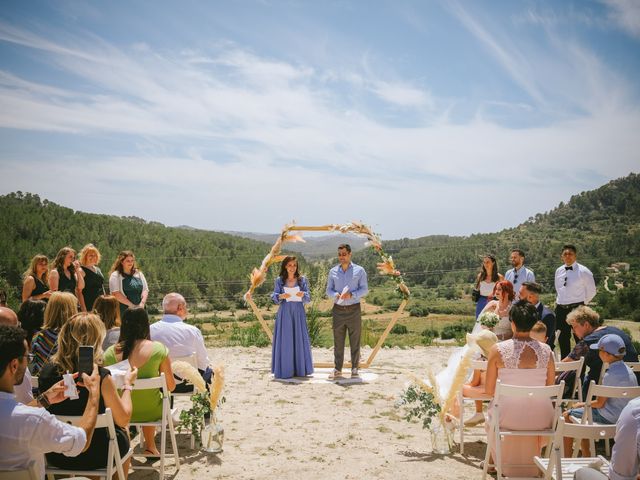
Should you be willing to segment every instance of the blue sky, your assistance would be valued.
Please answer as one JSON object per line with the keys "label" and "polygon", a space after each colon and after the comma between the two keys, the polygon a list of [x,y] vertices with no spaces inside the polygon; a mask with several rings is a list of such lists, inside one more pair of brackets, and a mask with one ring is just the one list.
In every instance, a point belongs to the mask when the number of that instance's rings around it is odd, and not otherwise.
{"label": "blue sky", "polygon": [[91,212],[136,216],[169,224],[220,230],[275,232],[288,221],[311,225],[363,220],[388,239],[441,233],[463,235],[511,227],[579,193],[640,169],[640,2],[632,0],[572,1],[264,1],[102,2],[3,2],[0,17],[0,192],[27,191],[72,208]]}

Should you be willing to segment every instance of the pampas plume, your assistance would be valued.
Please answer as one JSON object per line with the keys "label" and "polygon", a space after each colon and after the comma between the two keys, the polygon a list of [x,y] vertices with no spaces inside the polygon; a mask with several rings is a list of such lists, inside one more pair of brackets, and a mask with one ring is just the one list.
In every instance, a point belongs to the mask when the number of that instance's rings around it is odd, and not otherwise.
{"label": "pampas plume", "polygon": [[200,392],[206,392],[206,385],[202,377],[196,368],[184,361],[176,361],[171,363],[171,367],[173,372],[179,377],[183,379],[194,386],[194,388]]}
{"label": "pampas plume", "polygon": [[219,365],[213,368],[214,373],[213,382],[211,388],[210,401],[210,405],[212,412],[215,410],[221,397],[224,384],[224,365]]}

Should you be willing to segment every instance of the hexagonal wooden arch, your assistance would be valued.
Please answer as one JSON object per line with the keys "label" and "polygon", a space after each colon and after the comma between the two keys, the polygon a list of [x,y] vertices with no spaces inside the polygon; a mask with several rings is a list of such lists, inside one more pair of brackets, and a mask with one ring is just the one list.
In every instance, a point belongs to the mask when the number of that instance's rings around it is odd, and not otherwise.
{"label": "hexagonal wooden arch", "polygon": [[[395,267],[392,257],[384,252],[380,239],[369,227],[359,222],[353,222],[346,224],[332,224],[320,226],[298,226],[294,224],[289,224],[284,226],[281,234],[263,260],[260,268],[254,268],[250,276],[251,280],[251,286],[244,296],[245,301],[251,306],[253,312],[270,340],[273,341],[273,336],[271,331],[251,296],[254,290],[264,282],[269,268],[272,264],[283,260],[287,256],[279,254],[283,244],[289,242],[304,241],[300,235],[294,235],[290,232],[317,231],[337,232],[345,234],[349,233],[367,237],[369,246],[378,252],[382,261],[376,265],[381,274],[392,276],[404,298],[366,361],[359,364],[359,368],[368,368],[372,363],[375,357],[382,346],[388,335],[407,305],[410,295],[409,289],[404,282],[400,273]],[[315,362],[313,367],[322,368],[330,368],[334,366],[333,362]],[[350,362],[346,362],[345,367],[351,368]]]}

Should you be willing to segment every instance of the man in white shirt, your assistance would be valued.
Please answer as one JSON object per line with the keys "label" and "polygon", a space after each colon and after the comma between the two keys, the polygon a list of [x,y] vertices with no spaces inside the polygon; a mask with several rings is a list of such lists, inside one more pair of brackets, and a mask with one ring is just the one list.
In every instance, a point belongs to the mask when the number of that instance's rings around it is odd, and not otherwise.
{"label": "man in white shirt", "polygon": [[608,477],[600,472],[590,468],[584,468],[577,471],[574,478],[578,480],[598,480],[602,479],[621,480],[636,480],[640,472],[640,398],[636,398],[629,401],[627,405],[622,411],[616,424],[615,446],[613,447]]}
{"label": "man in white shirt", "polygon": [[[34,399],[32,392],[32,384],[31,375],[28,369],[24,372],[24,376],[22,382],[14,386],[14,393],[17,401],[23,404],[27,405],[32,403]],[[16,327],[20,326],[17,315],[10,309],[6,307],[0,307],[0,325],[4,325]],[[29,354],[27,354],[29,359]]]}
{"label": "man in white shirt", "polygon": [[[26,468],[34,461],[37,478],[44,478],[45,470],[44,454],[48,452],[62,453],[67,456],[76,456],[85,450],[90,443],[95,426],[100,395],[100,379],[96,365],[91,376],[83,374],[82,380],[89,393],[87,404],[78,428],[58,420],[43,408],[30,407],[17,402],[14,393],[14,385],[21,383],[27,368],[27,345],[24,331],[19,328],[0,324],[0,426],[0,470],[17,470]],[[45,406],[65,400],[64,387],[61,383],[55,392],[41,397]]]}
{"label": "man in white shirt", "polygon": [[[183,296],[177,293],[168,293],[163,300],[163,316],[161,320],[151,325],[150,330],[151,339],[165,345],[168,349],[171,360],[196,354],[196,365],[201,375],[207,383],[211,383],[211,373],[210,362],[202,334],[198,328],[184,322],[187,316],[188,311],[186,302]],[[174,393],[193,391],[193,385],[177,384]]]}
{"label": "man in white shirt", "polygon": [[575,246],[569,244],[563,246],[561,258],[565,263],[555,271],[555,288],[557,293],[556,304],[556,328],[561,331],[558,341],[561,353],[561,358],[565,358],[570,352],[571,327],[566,321],[567,315],[578,306],[588,304],[596,294],[596,287],[592,272],[586,267],[577,262],[577,251]]}
{"label": "man in white shirt", "polygon": [[515,296],[514,302],[520,299],[519,291],[523,283],[528,282],[535,283],[535,275],[533,271],[524,266],[525,258],[525,254],[523,250],[519,249],[512,249],[510,256],[510,260],[513,268],[507,271],[504,278],[512,283]]}

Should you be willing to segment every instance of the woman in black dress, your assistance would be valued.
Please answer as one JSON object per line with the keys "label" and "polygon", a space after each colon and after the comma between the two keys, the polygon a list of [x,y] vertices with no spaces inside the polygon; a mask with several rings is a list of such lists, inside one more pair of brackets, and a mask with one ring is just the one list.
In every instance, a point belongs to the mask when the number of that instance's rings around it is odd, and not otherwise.
{"label": "woman in black dress", "polygon": [[47,301],[52,293],[48,286],[49,276],[49,259],[44,255],[38,254],[32,258],[29,269],[24,274],[22,297],[22,302],[29,300],[42,300]]}
{"label": "woman in black dress", "polygon": [[[39,373],[39,390],[43,392],[62,379],[63,372],[78,372],[78,354],[80,345],[88,345],[94,347],[94,363],[101,364],[103,351],[101,347],[105,334],[105,328],[98,315],[89,313],[77,313],[63,325],[58,338],[59,349]],[[133,384],[137,377],[137,369],[129,370],[125,376],[121,397],[118,393],[109,369],[98,367],[101,381],[100,391],[99,414],[104,413],[106,408],[111,409],[116,430],[116,436],[119,450],[122,456],[128,451],[130,442],[126,428],[130,420],[132,411],[131,392]],[[108,453],[108,436],[105,428],[95,429],[89,446],[78,456],[70,457],[57,453],[46,453],[48,463],[59,468],[78,470],[91,470],[105,467]],[[69,399],[50,405],[47,409],[51,414],[78,416],[83,414],[88,398],[88,391],[82,387],[78,387],[78,400]],[[125,476],[128,472],[128,461],[123,464]]]}
{"label": "woman in black dress", "polygon": [[101,259],[101,255],[97,248],[92,244],[86,244],[80,252],[80,260],[81,268],[80,272],[84,278],[84,288],[78,297],[82,311],[93,311],[95,300],[101,295],[105,293],[104,288],[104,277],[98,265]]}
{"label": "woman in black dress", "polygon": [[64,247],[59,251],[54,260],[52,269],[49,275],[49,285],[51,291],[69,292],[79,298],[84,287],[84,278],[79,272],[81,268],[79,263],[76,259],[76,252],[70,247]]}

